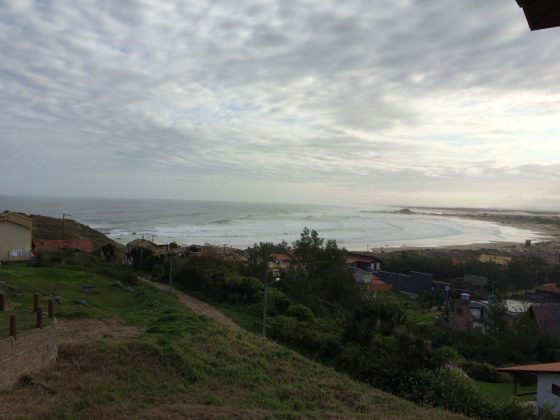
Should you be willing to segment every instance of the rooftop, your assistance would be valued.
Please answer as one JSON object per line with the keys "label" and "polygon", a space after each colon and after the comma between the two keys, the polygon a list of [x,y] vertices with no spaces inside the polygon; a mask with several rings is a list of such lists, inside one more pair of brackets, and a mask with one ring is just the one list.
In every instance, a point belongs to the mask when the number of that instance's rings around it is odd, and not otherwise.
{"label": "rooftop", "polygon": [[32,219],[21,214],[7,211],[0,214],[0,222],[10,222],[31,229],[32,227]]}
{"label": "rooftop", "polygon": [[527,21],[531,30],[536,30],[550,28],[560,26],[560,1],[556,0],[516,0],[519,6],[523,8]]}
{"label": "rooftop", "polygon": [[539,328],[540,332],[550,335],[555,338],[560,339],[560,304],[556,303],[543,303],[543,304],[531,306],[531,312]]}
{"label": "rooftop", "polygon": [[554,363],[541,364],[527,365],[518,366],[503,368],[496,369],[501,372],[514,373],[560,373],[560,362],[556,362]]}

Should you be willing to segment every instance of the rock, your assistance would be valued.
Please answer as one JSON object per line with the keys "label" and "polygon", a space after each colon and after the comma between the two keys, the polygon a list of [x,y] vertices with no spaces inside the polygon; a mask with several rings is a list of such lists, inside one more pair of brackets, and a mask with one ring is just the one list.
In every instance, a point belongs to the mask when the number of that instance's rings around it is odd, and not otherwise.
{"label": "rock", "polygon": [[89,294],[95,293],[97,292],[96,287],[97,286],[85,285],[87,286],[82,286],[81,291],[81,292]]}
{"label": "rock", "polygon": [[127,287],[128,292],[133,293],[134,291],[134,289],[130,286]]}
{"label": "rock", "polygon": [[12,285],[6,284],[6,288],[13,291],[17,291],[18,289],[19,288],[15,285]]}
{"label": "rock", "polygon": [[64,302],[64,298],[61,296],[58,295],[53,297],[54,301],[58,304],[63,304]]}
{"label": "rock", "polygon": [[6,283],[4,281],[0,281],[0,288],[2,288],[6,287]]}
{"label": "rock", "polygon": [[413,214],[414,212],[407,208],[403,208],[403,209],[396,211],[396,213],[405,214]]}
{"label": "rock", "polygon": [[115,287],[122,288],[123,286],[121,281],[117,280],[113,280],[113,286]]}
{"label": "rock", "polygon": [[88,303],[84,300],[82,299],[78,299],[74,301],[75,304],[79,306],[86,306],[87,304]]}

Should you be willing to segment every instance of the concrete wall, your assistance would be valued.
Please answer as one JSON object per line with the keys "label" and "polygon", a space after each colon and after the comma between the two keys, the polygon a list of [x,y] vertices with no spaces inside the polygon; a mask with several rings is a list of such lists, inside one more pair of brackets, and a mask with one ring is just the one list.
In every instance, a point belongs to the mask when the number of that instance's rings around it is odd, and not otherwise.
{"label": "concrete wall", "polygon": [[[31,229],[25,227],[8,221],[0,222],[0,261],[17,260],[23,259],[25,260],[29,259],[29,254],[31,250],[31,246],[32,238]],[[10,250],[23,250],[24,258],[10,258]]]}
{"label": "concrete wall", "polygon": [[52,366],[56,360],[58,350],[56,324],[54,323],[47,327],[42,329],[36,329],[20,336],[15,341],[11,336],[0,341],[0,391],[7,390],[16,384],[22,375],[28,373],[36,372]]}

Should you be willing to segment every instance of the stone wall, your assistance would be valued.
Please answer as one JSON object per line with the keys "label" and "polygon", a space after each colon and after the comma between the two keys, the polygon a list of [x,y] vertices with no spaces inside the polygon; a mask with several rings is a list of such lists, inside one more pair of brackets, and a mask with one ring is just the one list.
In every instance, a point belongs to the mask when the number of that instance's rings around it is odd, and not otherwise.
{"label": "stone wall", "polygon": [[16,384],[22,375],[28,373],[36,372],[49,367],[53,365],[56,360],[58,350],[57,341],[56,321],[49,326],[42,329],[35,329],[20,336],[15,341],[12,336],[0,341],[0,391],[7,390]]}

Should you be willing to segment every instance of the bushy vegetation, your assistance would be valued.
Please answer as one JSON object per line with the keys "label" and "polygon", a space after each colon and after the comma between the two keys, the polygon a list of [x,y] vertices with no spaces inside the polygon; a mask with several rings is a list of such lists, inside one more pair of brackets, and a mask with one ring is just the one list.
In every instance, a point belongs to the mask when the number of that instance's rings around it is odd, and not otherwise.
{"label": "bushy vegetation", "polygon": [[466,274],[472,274],[486,277],[494,284],[494,288],[499,290],[503,293],[523,289],[528,289],[547,282],[560,283],[560,264],[552,265],[545,262],[537,255],[533,255],[524,260],[512,260],[507,265],[502,265],[492,262],[480,262],[478,259],[480,252],[470,252],[468,257],[459,262],[453,259],[449,255],[435,252],[427,253],[420,251],[403,251],[387,253],[384,257],[385,262],[384,269],[388,271],[407,273],[411,271],[418,271],[432,274],[440,280],[451,280],[462,277]]}
{"label": "bushy vegetation", "polygon": [[[178,265],[173,277],[183,288],[203,293],[214,301],[242,303],[246,311],[255,313],[259,312],[268,253],[277,252],[290,252],[293,260],[291,268],[283,273],[281,281],[269,287],[270,319],[270,337],[297,350],[301,353],[338,369],[365,383],[422,404],[447,408],[467,415],[485,419],[506,418],[511,419],[532,418],[531,409],[522,409],[514,400],[505,405],[495,404],[484,397],[468,376],[463,373],[461,366],[474,378],[490,380],[505,380],[504,375],[498,375],[493,366],[485,364],[484,345],[476,346],[473,351],[479,351],[479,360],[460,346],[456,350],[452,337],[429,322],[417,321],[430,302],[414,301],[395,293],[379,293],[374,297],[356,283],[345,264],[345,250],[339,248],[335,241],[325,241],[314,231],[305,229],[289,251],[284,244],[262,244],[251,249],[251,264],[241,272],[230,264],[212,258],[191,258]],[[501,332],[499,349],[505,348],[507,339],[517,339],[522,336]]]}

